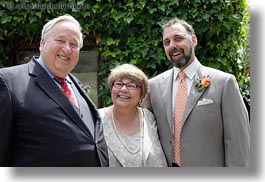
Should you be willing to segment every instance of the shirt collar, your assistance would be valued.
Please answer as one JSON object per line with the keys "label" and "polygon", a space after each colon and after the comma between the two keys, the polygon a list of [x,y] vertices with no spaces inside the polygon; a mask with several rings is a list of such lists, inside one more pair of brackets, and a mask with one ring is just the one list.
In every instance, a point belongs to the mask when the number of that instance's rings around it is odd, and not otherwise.
{"label": "shirt collar", "polygon": [[[42,57],[40,56],[37,60],[37,61],[47,73],[53,80],[56,76],[46,67],[46,66],[43,61]],[[71,85],[72,82],[69,76],[67,75],[66,79],[68,83],[70,83]]]}
{"label": "shirt collar", "polygon": [[[196,73],[196,71],[199,65],[199,62],[196,57],[195,57],[194,61],[187,67],[183,70],[185,73],[188,79],[192,80],[192,79]],[[173,67],[174,73],[174,78],[177,79],[177,76],[180,71],[180,69],[176,67]]]}

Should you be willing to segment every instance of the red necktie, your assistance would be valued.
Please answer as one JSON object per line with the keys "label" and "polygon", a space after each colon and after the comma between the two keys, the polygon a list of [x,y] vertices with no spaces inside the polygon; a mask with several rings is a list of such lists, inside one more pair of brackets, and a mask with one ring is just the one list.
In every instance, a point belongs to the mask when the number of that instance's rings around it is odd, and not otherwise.
{"label": "red necktie", "polygon": [[180,156],[180,139],[181,127],[183,118],[183,114],[185,109],[187,98],[187,86],[185,81],[186,75],[183,71],[180,71],[178,75],[178,76],[180,79],[180,80],[176,96],[174,107],[174,159],[176,163],[180,166],[181,165]]}
{"label": "red necktie", "polygon": [[79,107],[78,104],[77,99],[76,99],[74,94],[73,92],[69,87],[67,83],[65,78],[56,77],[54,78],[61,86],[62,90],[67,97],[68,97],[70,101],[78,107]]}

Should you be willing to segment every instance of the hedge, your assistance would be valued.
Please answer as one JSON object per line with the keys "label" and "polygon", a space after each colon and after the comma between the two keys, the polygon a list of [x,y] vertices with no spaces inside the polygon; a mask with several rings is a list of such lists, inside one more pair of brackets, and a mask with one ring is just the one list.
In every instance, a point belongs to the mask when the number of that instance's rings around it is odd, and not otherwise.
{"label": "hedge", "polygon": [[32,42],[37,37],[39,37],[42,27],[47,20],[62,14],[70,14],[76,18],[82,26],[85,34],[89,35],[93,34],[96,39],[98,52],[100,57],[98,74],[99,78],[99,88],[100,108],[111,104],[110,92],[107,83],[107,79],[110,69],[121,63],[129,63],[134,64],[143,70],[150,78],[172,67],[171,63],[166,58],[162,44],[162,30],[160,25],[172,18],[177,17],[185,20],[193,25],[198,39],[198,44],[196,50],[196,55],[202,64],[222,70],[231,73],[235,75],[240,86],[240,90],[245,100],[250,104],[250,77],[245,76],[246,67],[250,64],[249,49],[249,34],[250,16],[249,7],[245,0],[162,0],[138,0],[140,1],[130,0],[121,1],[115,0],[88,0],[76,1],[72,0],[66,1],[49,1],[33,0],[21,1],[17,0],[12,2],[0,2],[0,26],[1,24],[0,36],[0,67],[15,65],[13,55],[19,43],[24,42]]}

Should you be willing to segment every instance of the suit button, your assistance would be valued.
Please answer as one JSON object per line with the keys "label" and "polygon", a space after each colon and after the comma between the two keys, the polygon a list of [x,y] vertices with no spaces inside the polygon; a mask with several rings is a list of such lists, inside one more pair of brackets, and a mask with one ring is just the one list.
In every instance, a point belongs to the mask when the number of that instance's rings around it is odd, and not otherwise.
{"label": "suit button", "polygon": [[83,114],[79,115],[82,117],[80,118],[83,118]]}

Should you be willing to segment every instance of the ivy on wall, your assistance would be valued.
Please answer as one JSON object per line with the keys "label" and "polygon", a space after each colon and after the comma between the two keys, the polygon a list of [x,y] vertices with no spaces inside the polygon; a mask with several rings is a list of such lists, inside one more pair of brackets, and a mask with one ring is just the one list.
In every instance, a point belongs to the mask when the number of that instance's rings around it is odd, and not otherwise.
{"label": "ivy on wall", "polygon": [[0,44],[5,46],[0,46],[0,67],[14,65],[14,50],[23,42],[31,43],[35,38],[40,36],[41,29],[47,20],[62,14],[70,14],[76,18],[82,26],[85,34],[92,34],[96,37],[100,60],[100,66],[98,71],[99,79],[99,96],[102,102],[98,104],[102,107],[111,105],[110,92],[107,83],[107,79],[110,69],[121,63],[129,63],[134,64],[143,70],[150,78],[172,67],[171,63],[166,58],[162,44],[162,30],[160,25],[171,18],[178,17],[185,20],[193,25],[198,39],[198,44],[196,50],[196,55],[202,64],[209,66],[231,73],[235,75],[241,88],[241,92],[244,97],[249,103],[250,99],[249,87],[250,83],[250,79],[244,76],[246,67],[250,62],[248,54],[249,19],[250,17],[248,7],[246,0],[231,1],[217,0],[165,0],[161,1],[155,0],[126,0],[122,1],[114,0],[85,0],[79,1],[71,0],[58,2],[54,1],[28,0],[24,1],[17,0],[12,2],[0,2]]}

